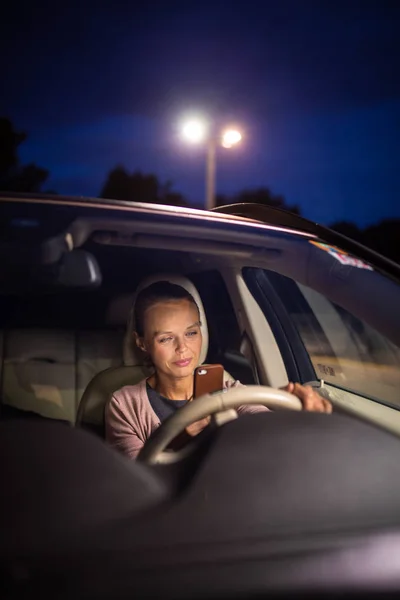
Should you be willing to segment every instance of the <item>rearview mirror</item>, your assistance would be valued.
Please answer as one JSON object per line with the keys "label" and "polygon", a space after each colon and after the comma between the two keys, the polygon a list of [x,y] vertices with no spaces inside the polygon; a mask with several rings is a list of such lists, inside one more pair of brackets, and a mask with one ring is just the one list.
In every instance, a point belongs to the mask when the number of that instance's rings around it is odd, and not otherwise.
{"label": "rearview mirror", "polygon": [[87,288],[91,288],[100,286],[102,281],[102,277],[99,265],[95,257],[87,251],[75,249],[65,254],[64,254],[57,266],[57,275],[55,279],[55,283],[66,287]]}

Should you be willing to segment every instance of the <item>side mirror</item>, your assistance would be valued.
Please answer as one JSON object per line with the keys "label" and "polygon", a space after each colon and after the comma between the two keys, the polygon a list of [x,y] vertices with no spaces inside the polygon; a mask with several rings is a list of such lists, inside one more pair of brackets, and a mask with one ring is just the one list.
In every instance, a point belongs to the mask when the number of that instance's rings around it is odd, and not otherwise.
{"label": "side mirror", "polygon": [[57,267],[57,275],[54,283],[67,287],[84,288],[94,288],[100,286],[102,282],[102,277],[100,268],[96,259],[92,254],[83,250],[75,249],[63,255]]}

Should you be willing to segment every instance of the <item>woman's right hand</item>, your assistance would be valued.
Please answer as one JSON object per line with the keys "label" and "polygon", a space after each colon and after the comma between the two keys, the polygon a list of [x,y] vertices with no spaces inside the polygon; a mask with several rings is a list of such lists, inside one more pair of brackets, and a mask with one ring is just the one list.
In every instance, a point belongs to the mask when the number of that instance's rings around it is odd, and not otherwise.
{"label": "woman's right hand", "polygon": [[194,437],[200,433],[210,422],[211,418],[207,417],[189,425],[184,431],[183,431],[169,444],[168,448],[173,450],[178,451],[183,448],[186,444],[190,442],[190,438]]}
{"label": "woman's right hand", "polygon": [[[186,433],[192,437],[197,435],[204,429],[208,426],[211,420],[211,417],[206,417],[192,424],[186,428]],[[233,387],[240,387],[243,385],[237,380],[233,381],[228,381],[224,382],[224,389],[229,389]]]}
{"label": "woman's right hand", "polygon": [[186,427],[186,433],[192,437],[193,437],[199,434],[203,429],[209,425],[211,418],[212,417],[206,417]]}

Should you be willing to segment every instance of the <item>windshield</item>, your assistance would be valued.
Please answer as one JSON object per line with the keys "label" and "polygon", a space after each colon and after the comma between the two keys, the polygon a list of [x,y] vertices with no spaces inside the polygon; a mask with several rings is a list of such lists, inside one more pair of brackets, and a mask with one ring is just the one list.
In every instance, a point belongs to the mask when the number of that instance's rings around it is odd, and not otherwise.
{"label": "windshield", "polygon": [[[171,233],[176,224],[168,217],[158,217],[162,237],[137,238],[145,242],[144,247],[132,245],[133,237],[119,238],[115,244],[91,236],[82,247],[95,256],[101,268],[102,284],[96,291],[44,286],[42,279],[30,282],[16,267],[15,255],[9,251],[9,243],[29,256],[40,240],[56,236],[63,231],[63,226],[84,213],[90,217],[96,210],[92,208],[57,207],[56,213],[61,219],[33,220],[33,206],[9,204],[2,234],[4,265],[0,279],[1,297],[0,334],[3,340],[2,398],[3,404],[73,422],[83,391],[97,372],[121,364],[124,332],[132,294],[141,280],[151,274],[171,271],[188,276],[200,287],[200,294],[205,304],[210,293],[206,316],[210,323],[223,294],[209,273],[211,265],[225,287],[225,269],[233,269],[238,275],[244,267],[244,278],[270,325],[276,322],[274,333],[288,377],[294,381],[324,380],[336,386],[396,407],[400,407],[400,321],[398,317],[400,302],[400,285],[377,271],[375,267],[321,241],[285,232],[241,225],[197,223],[204,235],[228,240],[230,254],[212,255],[208,244],[205,255],[201,253],[203,238],[188,238],[188,224],[183,233],[176,227],[173,247],[164,232]],[[239,310],[234,289],[228,288],[227,293],[234,306],[228,325],[226,302],[219,312],[210,336],[210,362],[220,362],[237,378],[246,383],[259,381],[251,344],[240,329],[232,339],[222,339],[225,331],[232,333]],[[117,228],[116,216],[135,233],[143,223],[136,214],[117,215],[109,209],[95,212],[100,231],[108,231],[111,223]],[[286,333],[288,351],[284,352],[280,346],[280,331],[285,327],[284,318],[290,322],[291,330]],[[274,296],[279,305],[275,315],[265,309]],[[250,368],[239,359],[242,353],[250,360]],[[52,214],[51,205],[43,205],[42,210]],[[291,355],[297,370],[290,371]],[[42,231],[46,222],[51,230]],[[193,252],[194,240],[199,254]],[[265,361],[272,362],[266,351]],[[204,278],[203,286],[199,278],[201,272]],[[159,246],[152,249],[155,238]],[[244,243],[246,252],[240,252]]]}

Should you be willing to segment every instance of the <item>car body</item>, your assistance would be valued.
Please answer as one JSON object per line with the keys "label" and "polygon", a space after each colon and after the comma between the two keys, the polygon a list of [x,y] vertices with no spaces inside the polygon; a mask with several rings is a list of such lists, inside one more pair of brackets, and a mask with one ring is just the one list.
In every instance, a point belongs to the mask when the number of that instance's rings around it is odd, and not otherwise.
{"label": "car body", "polygon": [[[2,468],[6,470],[1,553],[7,591],[24,594],[39,589],[44,596],[101,598],[126,597],[247,597],[276,592],[317,593],[399,590],[400,586],[400,439],[400,266],[330,230],[283,211],[252,205],[235,205],[210,211],[94,199],[0,195],[1,253],[2,419]],[[115,454],[101,438],[105,402],[111,388],[96,393],[96,407],[92,407],[93,381],[102,382],[103,373],[124,373],[128,379],[141,373],[127,358],[126,324],[136,286],[147,276],[172,274],[188,278],[200,295],[205,310],[209,339],[207,362],[222,363],[232,376],[248,385],[284,386],[288,380],[311,384],[333,403],[334,415],[277,412],[240,418],[207,435],[188,457],[168,466],[148,467]]]}

